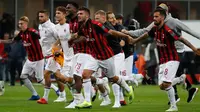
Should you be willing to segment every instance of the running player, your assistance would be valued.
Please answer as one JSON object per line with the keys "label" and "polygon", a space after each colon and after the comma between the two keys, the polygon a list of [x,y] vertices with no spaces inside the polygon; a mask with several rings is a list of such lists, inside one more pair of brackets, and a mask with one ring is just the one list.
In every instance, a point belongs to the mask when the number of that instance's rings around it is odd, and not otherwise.
{"label": "running player", "polygon": [[199,54],[199,50],[198,50],[188,42],[188,41],[181,37],[176,36],[178,35],[173,35],[173,32],[170,30],[168,28],[164,21],[166,17],[166,11],[161,8],[157,8],[154,12],[154,22],[155,26],[147,33],[146,33],[140,37],[135,39],[133,43],[135,43],[140,41],[150,36],[150,37],[154,38],[157,44],[158,51],[160,64],[159,72],[158,76],[160,89],[166,91],[169,97],[168,96],[171,105],[169,109],[165,111],[178,111],[175,100],[174,89],[172,86],[176,84],[178,82],[174,80],[176,72],[178,68],[179,64],[179,59],[178,54],[175,47],[174,42],[174,41],[178,40],[182,42],[192,48],[192,50],[198,54]]}

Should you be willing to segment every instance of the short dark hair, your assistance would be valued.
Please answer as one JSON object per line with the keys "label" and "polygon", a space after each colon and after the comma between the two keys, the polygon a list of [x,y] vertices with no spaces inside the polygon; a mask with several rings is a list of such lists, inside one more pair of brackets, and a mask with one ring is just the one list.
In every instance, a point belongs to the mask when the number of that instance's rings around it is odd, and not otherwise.
{"label": "short dark hair", "polygon": [[48,11],[44,9],[45,10],[42,10],[38,11],[38,15],[39,13],[43,13],[47,15],[48,16],[49,16],[49,12]]}
{"label": "short dark hair", "polygon": [[157,8],[153,11],[155,12],[153,13],[158,12],[166,18],[166,11],[164,9],[160,8]]}
{"label": "short dark hair", "polygon": [[90,10],[88,8],[84,7],[81,7],[77,10],[82,11],[84,11],[88,13],[90,16]]}
{"label": "short dark hair", "polygon": [[67,11],[65,7],[61,6],[58,6],[56,9],[56,11],[59,11],[65,14],[66,14]]}
{"label": "short dark hair", "polygon": [[67,3],[72,5],[77,9],[79,9],[79,6],[76,2],[70,1]]}
{"label": "short dark hair", "polygon": [[115,14],[113,12],[109,11],[107,12],[106,13],[106,19],[108,19],[108,15],[111,14]]}

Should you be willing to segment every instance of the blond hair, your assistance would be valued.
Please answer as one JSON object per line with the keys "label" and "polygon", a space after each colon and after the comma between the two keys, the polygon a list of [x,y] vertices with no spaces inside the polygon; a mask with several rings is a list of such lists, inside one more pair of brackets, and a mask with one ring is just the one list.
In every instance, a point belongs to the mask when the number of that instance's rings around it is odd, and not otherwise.
{"label": "blond hair", "polygon": [[29,23],[29,18],[27,16],[23,16],[18,20],[24,21],[28,23]]}
{"label": "blond hair", "polygon": [[105,16],[106,16],[106,12],[102,10],[98,10],[95,14],[95,15],[99,14]]}

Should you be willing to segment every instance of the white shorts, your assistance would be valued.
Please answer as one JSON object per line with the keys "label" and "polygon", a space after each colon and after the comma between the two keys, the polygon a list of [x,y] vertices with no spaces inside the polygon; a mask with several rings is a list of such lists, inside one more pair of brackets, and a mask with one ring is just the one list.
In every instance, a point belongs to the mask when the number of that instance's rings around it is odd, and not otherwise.
{"label": "white shorts", "polygon": [[43,74],[44,68],[44,59],[37,61],[31,61],[28,59],[27,59],[23,67],[21,76],[19,77],[23,78],[27,78],[26,74],[30,75],[29,76],[33,75],[34,71],[35,73],[35,78],[36,78],[38,82],[42,80],[43,80],[44,76],[44,72]]}
{"label": "white shorts", "polygon": [[118,53],[118,54],[114,56],[114,60],[116,61],[114,61],[116,69],[115,74],[115,75],[120,76],[118,75],[122,75],[123,72],[122,72],[124,69],[125,61],[125,57],[124,53]]}
{"label": "white shorts", "polygon": [[73,57],[73,61],[71,62],[73,62],[72,71],[72,75],[76,75],[82,77],[82,75],[84,68],[86,64],[90,59],[92,56],[88,54],[82,53],[78,53]]}
{"label": "white shorts", "polygon": [[63,67],[61,67],[61,65],[54,60],[52,56],[51,58],[49,58],[45,68],[45,70],[51,71],[55,73],[57,70],[60,70],[60,73],[66,77],[72,77],[71,72],[72,68],[71,70],[72,66],[72,59],[65,59],[63,65]]}
{"label": "white shorts", "polygon": [[125,59],[123,70],[119,73],[123,76],[131,76],[132,74],[133,60],[133,55],[130,56]]}
{"label": "white shorts", "polygon": [[159,85],[163,83],[164,82],[172,82],[172,81],[175,77],[177,70],[179,66],[179,63],[181,62],[177,61],[169,61],[169,62],[162,64],[159,66],[158,81],[158,83]]}
{"label": "white shorts", "polygon": [[110,59],[102,60],[98,60],[92,57],[90,58],[88,62],[87,62],[85,67],[83,68],[85,69],[92,70],[96,72],[100,66],[101,69],[102,67],[102,75],[104,75],[108,77],[108,78],[112,78],[113,77],[117,74],[121,72],[120,71],[119,69],[115,69],[119,67],[118,64],[120,64],[119,62],[117,65],[116,58],[122,57],[120,55],[120,53],[118,54],[114,56],[109,58]]}
{"label": "white shorts", "polygon": [[55,61],[53,57],[51,57],[46,60],[47,62],[45,66],[45,70],[51,71],[55,73],[56,71],[61,69],[63,67],[59,66],[61,65],[59,64]]}

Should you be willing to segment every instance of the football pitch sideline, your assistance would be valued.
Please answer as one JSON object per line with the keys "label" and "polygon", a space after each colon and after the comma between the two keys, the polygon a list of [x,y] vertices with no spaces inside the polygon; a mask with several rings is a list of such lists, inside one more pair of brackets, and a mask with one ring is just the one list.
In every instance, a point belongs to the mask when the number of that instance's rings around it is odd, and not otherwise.
{"label": "football pitch sideline", "polygon": [[[4,96],[0,96],[0,112],[165,112],[169,107],[167,104],[168,100],[166,92],[159,90],[159,86],[140,86],[136,88],[135,89],[135,98],[133,103],[122,107],[118,109],[116,109],[112,108],[114,100],[113,94],[111,93],[112,104],[109,106],[103,107],[99,106],[101,102],[98,98],[93,102],[93,107],[90,109],[65,109],[64,107],[68,105],[68,103],[55,103],[53,102],[57,97],[54,91],[51,88],[51,92],[50,92],[48,104],[37,104],[36,101],[28,101],[31,95],[30,91],[25,87],[19,86],[19,84],[13,87],[6,84],[5,90],[6,89]],[[187,91],[183,90],[180,85],[179,87],[178,85],[178,90],[179,96],[181,99],[179,103],[178,101],[177,107],[178,105],[179,112],[200,112],[200,93],[197,93],[197,94],[192,102],[188,103],[186,102],[187,100]],[[42,85],[34,85],[37,91],[42,98],[43,95],[43,91],[44,89]],[[73,98],[66,87],[67,96],[67,100],[69,101]],[[200,87],[200,86],[194,86],[196,87]]]}

